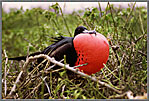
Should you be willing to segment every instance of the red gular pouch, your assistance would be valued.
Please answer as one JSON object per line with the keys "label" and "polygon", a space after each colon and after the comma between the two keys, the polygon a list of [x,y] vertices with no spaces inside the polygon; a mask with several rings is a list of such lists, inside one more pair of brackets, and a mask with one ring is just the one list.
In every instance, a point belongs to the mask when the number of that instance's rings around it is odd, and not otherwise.
{"label": "red gular pouch", "polygon": [[75,65],[75,66],[83,64],[87,64],[86,63],[88,64],[83,66],[77,67],[80,71],[81,71],[89,75],[93,74],[100,71],[104,66],[103,64],[106,64],[107,61],[109,56],[109,46],[108,41],[103,35],[98,33],[94,34],[83,33],[81,34],[80,34],[76,36],[75,37],[73,41],[74,45],[74,47],[76,51],[78,57],[76,62]]}

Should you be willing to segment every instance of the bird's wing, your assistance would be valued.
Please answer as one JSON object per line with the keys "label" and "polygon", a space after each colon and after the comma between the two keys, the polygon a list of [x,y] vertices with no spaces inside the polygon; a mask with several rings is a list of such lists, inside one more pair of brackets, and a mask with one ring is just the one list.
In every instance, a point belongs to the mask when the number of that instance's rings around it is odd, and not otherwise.
{"label": "bird's wing", "polygon": [[66,61],[69,65],[70,63],[70,66],[74,66],[76,61],[77,61],[77,54],[72,43],[68,42],[68,43],[63,44],[60,46],[55,48],[54,51],[51,52],[49,56],[52,57],[53,57],[58,61],[62,60],[63,58],[64,60],[64,55],[66,55]]}
{"label": "bird's wing", "polygon": [[64,58],[64,55],[67,55],[68,51],[71,50],[72,46],[72,43],[66,43],[62,45],[54,49],[55,50],[51,52],[49,56],[52,57],[53,57],[58,61]]}
{"label": "bird's wing", "polygon": [[51,57],[53,57],[58,61],[62,60],[63,58],[64,60],[64,55],[66,55],[66,61],[69,65],[70,63],[70,66],[74,66],[75,63],[77,59],[77,54],[74,48],[73,43],[73,38],[71,37],[62,37],[62,39],[53,44],[46,48],[43,52],[43,54],[47,54]]}
{"label": "bird's wing", "polygon": [[55,50],[59,47],[63,45],[68,43],[72,43],[73,42],[73,38],[71,37],[64,37],[62,36],[58,38],[53,38],[57,40],[56,42],[55,40],[55,43],[51,45],[44,49],[41,53],[44,54],[48,54],[49,55]]}

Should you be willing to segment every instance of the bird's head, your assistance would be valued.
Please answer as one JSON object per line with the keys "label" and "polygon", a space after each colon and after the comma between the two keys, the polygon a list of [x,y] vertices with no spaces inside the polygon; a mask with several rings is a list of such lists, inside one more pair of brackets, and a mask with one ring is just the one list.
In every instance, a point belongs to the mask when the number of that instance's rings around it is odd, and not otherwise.
{"label": "bird's head", "polygon": [[80,26],[75,29],[74,37],[79,34],[81,33],[84,34],[82,33],[89,34],[96,34],[96,31],[94,30],[88,31],[88,29],[87,28],[83,26]]}

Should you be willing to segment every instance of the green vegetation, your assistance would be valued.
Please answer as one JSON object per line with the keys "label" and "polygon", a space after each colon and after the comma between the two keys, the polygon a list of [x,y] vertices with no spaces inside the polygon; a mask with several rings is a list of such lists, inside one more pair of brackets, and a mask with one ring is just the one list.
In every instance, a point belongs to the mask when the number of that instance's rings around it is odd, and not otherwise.
{"label": "green vegetation", "polygon": [[[89,30],[93,30],[94,28],[97,32],[101,33],[109,39],[110,39],[110,53],[108,61],[104,68],[99,72],[93,75],[117,89],[123,91],[122,95],[127,91],[132,91],[134,95],[142,95],[144,92],[147,93],[147,9],[144,7],[135,7],[135,4],[130,6],[129,8],[116,8],[112,5],[108,4],[105,11],[101,11],[101,7],[100,2],[98,8],[93,7],[82,10],[72,12],[72,14],[64,14],[60,7],[58,3],[57,3],[49,7],[49,10],[45,10],[40,8],[35,8],[28,10],[24,11],[22,6],[20,9],[13,9],[7,14],[2,8],[2,51],[3,49],[2,58],[3,58],[2,65],[2,76],[3,80],[2,85],[2,97],[6,98],[14,84],[23,64],[22,62],[9,61],[5,61],[5,55],[4,49],[9,57],[13,57],[25,55],[27,54],[27,50],[29,49],[29,53],[40,51],[52,43],[51,37],[55,37],[60,35],[67,36],[73,36],[74,31],[77,26],[81,25],[86,26]],[[119,97],[117,93],[90,80],[84,77],[80,77],[80,76],[74,73],[68,74],[65,69],[58,71],[51,71],[47,73],[40,73],[37,68],[36,71],[29,76],[29,72],[21,78],[21,82],[17,86],[13,96],[9,98],[18,98],[22,99],[26,98],[37,99],[47,98],[52,99],[96,99],[119,98],[127,98],[126,95]],[[47,86],[46,88],[45,83],[41,78],[47,77],[45,80],[48,85],[50,90],[50,95],[47,91]],[[8,73],[6,77],[7,84],[7,89],[4,83],[5,77],[5,66]],[[7,95],[5,95],[6,88],[7,90]]]}

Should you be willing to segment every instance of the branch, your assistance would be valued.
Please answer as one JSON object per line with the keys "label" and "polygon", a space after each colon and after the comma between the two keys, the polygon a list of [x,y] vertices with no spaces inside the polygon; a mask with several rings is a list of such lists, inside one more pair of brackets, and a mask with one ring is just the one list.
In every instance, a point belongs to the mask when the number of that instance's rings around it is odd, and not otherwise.
{"label": "branch", "polygon": [[[29,57],[26,61],[23,67],[23,70],[25,70],[29,63],[31,61],[38,58],[44,58],[48,60],[56,65],[61,66],[59,67],[64,67],[69,70],[78,74],[85,77],[89,78],[94,81],[99,83],[99,84],[108,88],[120,94],[123,92],[121,91],[120,91],[115,88],[114,88],[108,84],[99,80],[94,77],[88,76],[90,75],[84,74],[84,73],[79,71],[78,69],[73,69],[76,67],[70,67],[68,64],[66,65],[62,63],[57,61],[53,58],[49,57],[48,55],[40,54],[41,55],[37,55],[33,57],[34,56]],[[9,92],[8,99],[10,97],[15,90],[16,88],[17,83],[18,85],[19,80],[21,77],[23,73],[24,72],[26,71],[21,71],[18,76],[15,83],[12,88],[10,94]]]}
{"label": "branch", "polygon": [[122,93],[122,92],[112,87],[106,83],[96,79],[96,78],[90,76],[81,72],[77,69],[74,69],[74,67],[70,67],[69,65],[65,65],[64,64],[57,61],[53,58],[49,57],[48,55],[40,54],[41,55],[37,55],[33,57],[29,57],[26,64],[28,64],[29,61],[34,59],[41,58],[45,58],[51,62],[61,67],[64,67],[65,66],[65,68],[78,74],[85,77],[89,78],[94,81],[99,83],[100,85],[105,86],[110,89],[118,93]]}

